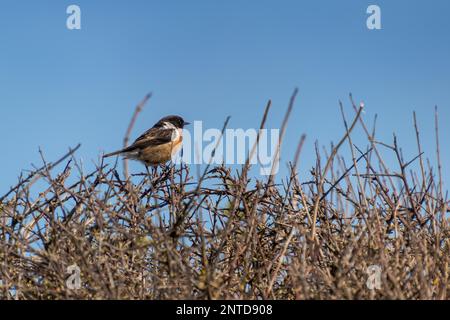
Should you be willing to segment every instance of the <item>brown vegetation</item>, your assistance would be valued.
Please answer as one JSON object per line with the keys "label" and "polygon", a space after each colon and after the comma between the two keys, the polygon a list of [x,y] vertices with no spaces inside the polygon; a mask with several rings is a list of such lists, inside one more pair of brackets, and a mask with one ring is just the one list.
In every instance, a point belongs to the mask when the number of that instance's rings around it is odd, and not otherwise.
{"label": "brown vegetation", "polygon": [[[225,166],[208,166],[195,178],[187,165],[167,166],[128,178],[128,173],[121,177],[116,166],[100,162],[95,170],[86,174],[74,156],[75,149],[57,163],[48,163],[36,170],[0,199],[0,299],[326,299],[449,299],[449,270],[450,230],[448,224],[449,203],[443,193],[440,162],[435,172],[422,153],[418,129],[416,124],[418,155],[415,159],[404,159],[395,137],[392,143],[379,142],[360,116],[362,108],[351,101],[355,112],[353,120],[348,123],[342,111],[346,131],[339,143],[332,147],[328,155],[321,155],[317,148],[317,161],[308,180],[301,182],[296,172],[304,137],[300,141],[289,175],[283,179],[250,177],[248,163],[235,172]],[[368,269],[372,264],[381,267],[381,289],[371,290],[367,287]],[[67,267],[77,265],[81,272],[81,289],[69,289]],[[363,129],[368,139],[367,147],[359,148],[353,144],[351,131],[358,126]],[[383,159],[385,152],[391,152],[397,160],[396,168],[391,170]],[[348,145],[350,163],[346,163],[340,153],[341,145]],[[29,191],[37,179],[42,186],[37,195]],[[283,133],[295,99],[294,93],[282,128]],[[58,163],[66,164],[59,174],[53,173]],[[266,108],[261,126],[264,127],[271,103]],[[418,169],[409,171],[413,163]]]}

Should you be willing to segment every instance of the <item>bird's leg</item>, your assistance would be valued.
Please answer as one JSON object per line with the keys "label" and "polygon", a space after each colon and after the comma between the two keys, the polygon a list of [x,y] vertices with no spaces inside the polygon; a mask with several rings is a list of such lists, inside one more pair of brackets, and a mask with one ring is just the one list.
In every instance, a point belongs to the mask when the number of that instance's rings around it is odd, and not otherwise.
{"label": "bird's leg", "polygon": [[157,173],[157,168],[158,167],[152,166],[152,176],[155,177],[156,177]]}
{"label": "bird's leg", "polygon": [[145,167],[147,175],[146,174],[145,180],[146,180],[150,183],[151,183],[151,179],[152,181],[148,165],[146,164],[145,163]]}
{"label": "bird's leg", "polygon": [[152,183],[153,183],[154,176],[155,178],[156,176],[156,169],[155,167],[146,165],[145,167],[146,167],[147,174],[149,182]]}
{"label": "bird's leg", "polygon": [[151,176],[148,165],[145,165],[145,166],[147,173],[148,178],[150,179]]}

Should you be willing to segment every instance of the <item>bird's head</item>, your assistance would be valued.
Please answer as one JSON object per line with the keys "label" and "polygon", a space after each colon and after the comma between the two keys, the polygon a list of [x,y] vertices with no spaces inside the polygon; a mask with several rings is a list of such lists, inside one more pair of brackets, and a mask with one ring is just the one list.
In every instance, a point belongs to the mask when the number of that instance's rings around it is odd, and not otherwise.
{"label": "bird's head", "polygon": [[184,126],[189,124],[189,122],[183,121],[185,120],[181,117],[176,115],[170,115],[161,119],[156,123],[154,127],[174,127],[178,129],[182,129]]}

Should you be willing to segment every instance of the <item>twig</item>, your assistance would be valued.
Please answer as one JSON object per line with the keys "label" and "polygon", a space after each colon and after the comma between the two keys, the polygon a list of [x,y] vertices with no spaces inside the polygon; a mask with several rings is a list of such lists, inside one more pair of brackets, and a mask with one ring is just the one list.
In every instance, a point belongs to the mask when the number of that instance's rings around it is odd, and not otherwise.
{"label": "twig", "polygon": [[12,193],[19,189],[21,187],[28,183],[29,184],[25,187],[29,189],[36,181],[40,179],[40,173],[44,170],[51,170],[69,157],[73,155],[81,146],[81,144],[78,144],[75,148],[71,149],[72,148],[69,148],[69,152],[65,154],[65,155],[55,162],[53,163],[47,164],[47,166],[44,165],[44,166],[34,171],[25,179],[21,181],[15,186],[10,189],[7,193],[0,198],[0,203],[5,199]]}
{"label": "twig", "polygon": [[295,88],[290,100],[289,104],[282,123],[281,130],[274,158],[274,162],[272,165],[270,174],[268,182],[268,185],[272,185],[274,179],[275,171],[275,167],[276,169],[279,165],[280,154],[281,146],[284,136],[289,118],[295,102],[296,97],[298,93],[298,88]]}
{"label": "twig", "polygon": [[318,213],[319,205],[321,198],[320,194],[323,193],[323,184],[327,173],[331,165],[332,161],[337,153],[339,149],[353,130],[356,124],[360,117],[361,113],[363,109],[363,106],[360,106],[356,116],[351,125],[349,129],[344,136],[333,150],[329,157],[325,167],[322,173],[320,179],[318,186],[319,189],[314,206],[312,222],[311,235],[311,240],[314,241],[315,235],[317,215]]}
{"label": "twig", "polygon": [[[128,127],[123,141],[123,148],[129,147],[128,146],[128,144],[132,130],[139,115],[145,105],[152,95],[152,93],[148,93],[143,99],[136,107]],[[128,160],[125,156],[123,160],[124,170],[124,175],[126,180],[127,180],[129,176],[128,169]]]}

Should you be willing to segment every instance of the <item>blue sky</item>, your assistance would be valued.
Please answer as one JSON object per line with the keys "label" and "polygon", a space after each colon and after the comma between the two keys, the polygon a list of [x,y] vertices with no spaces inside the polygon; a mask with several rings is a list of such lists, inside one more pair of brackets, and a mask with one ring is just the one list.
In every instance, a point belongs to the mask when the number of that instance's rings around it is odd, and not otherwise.
{"label": "blue sky", "polygon": [[[101,152],[114,150],[121,146],[124,133],[135,106],[147,92],[153,92],[153,97],[138,120],[133,133],[133,139],[165,114],[179,114],[189,121],[202,120],[205,127],[221,127],[226,116],[231,115],[230,128],[258,127],[266,99],[274,100],[268,128],[279,127],[293,88],[299,87],[299,96],[289,124],[281,161],[292,159],[299,136],[305,132],[307,140],[301,159],[303,172],[313,165],[315,139],[325,146],[340,138],[344,132],[337,100],[342,99],[349,117],[352,113],[347,95],[351,91],[357,101],[363,100],[366,105],[365,119],[369,122],[377,113],[379,140],[389,140],[395,130],[408,159],[416,155],[412,116],[413,109],[418,113],[425,153],[434,161],[434,106],[438,105],[440,113],[443,167],[447,181],[450,156],[447,140],[450,135],[450,18],[450,2],[444,0],[422,1],[365,1],[359,0],[337,1],[234,1],[86,1],[44,1],[2,0],[0,14],[0,108],[3,155],[0,159],[0,194],[15,183],[20,171],[40,162],[38,147],[42,148],[49,161],[56,159],[70,147],[82,142],[78,155],[88,166]],[[372,3],[381,7],[382,30],[368,30],[366,26],[366,9]],[[81,30],[67,30],[66,25],[66,9],[71,3],[81,7]],[[356,130],[355,141],[362,143],[361,130]],[[132,165],[133,170],[143,169],[138,165]]]}

